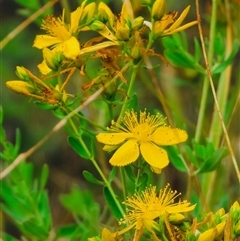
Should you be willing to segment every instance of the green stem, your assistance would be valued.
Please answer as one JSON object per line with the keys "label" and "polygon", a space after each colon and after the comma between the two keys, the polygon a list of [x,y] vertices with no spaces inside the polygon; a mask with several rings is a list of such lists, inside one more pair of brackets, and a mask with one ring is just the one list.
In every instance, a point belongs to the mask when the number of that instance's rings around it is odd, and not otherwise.
{"label": "green stem", "polygon": [[139,65],[138,63],[137,65],[133,65],[133,69],[129,85],[126,98],[125,97],[125,101],[121,109],[121,111],[117,121],[117,123],[120,123],[121,119],[125,113],[126,111],[129,99],[131,96],[133,89],[135,79],[138,71]]}
{"label": "green stem", "polygon": [[[207,100],[209,88],[209,82],[208,77],[209,76],[205,75],[204,79],[202,97],[201,95],[201,100],[199,114],[198,119],[195,136],[195,141],[198,142],[200,141],[201,134],[202,132],[204,119],[205,117],[205,113]],[[213,60],[214,47],[214,43],[216,30],[217,7],[217,1],[219,0],[212,0],[212,9],[211,18],[210,35],[209,40],[208,59],[209,67],[211,68]]]}
{"label": "green stem", "polygon": [[[218,85],[217,90],[217,98],[219,106],[219,110],[220,109],[223,116],[224,116],[225,111],[228,98],[232,69],[232,65],[229,65],[221,74],[220,76]],[[222,125],[221,121],[225,121],[219,118],[219,115],[218,110],[215,106],[211,125],[209,135],[209,141],[211,141],[214,146],[215,149],[218,148],[221,138],[223,131]],[[227,58],[230,54],[233,46],[232,37],[231,24],[231,20],[229,11],[229,7],[226,12],[227,21],[226,36],[226,42],[225,47],[226,45],[225,57]],[[218,170],[220,169],[216,169],[208,175],[209,179],[208,187],[209,185],[208,191],[206,195],[206,203],[210,203],[211,197],[211,191],[214,187],[215,182],[217,174]],[[227,4],[226,7],[228,6]]]}
{"label": "green stem", "polygon": [[[207,74],[204,77],[203,89],[201,99],[199,114],[196,129],[195,138],[194,138],[197,143],[201,142],[200,141],[202,131],[204,122],[207,100],[210,84]],[[216,28],[217,10],[217,1],[219,0],[212,0],[212,4],[211,23],[210,27],[209,46],[207,56],[209,69],[211,69],[212,63],[213,63],[214,45]],[[209,190],[209,174],[205,174],[203,178],[202,179],[202,193],[206,194]],[[206,207],[204,207],[205,211],[209,209],[209,205],[206,201],[202,204]],[[197,14],[199,14],[199,7],[197,3]],[[203,36],[200,36],[200,40],[201,38]]]}
{"label": "green stem", "polygon": [[70,122],[73,129],[78,137],[78,139],[80,143],[85,150],[85,151],[89,157],[91,157],[90,159],[96,169],[104,182],[109,190],[109,192],[111,193],[113,200],[114,198],[115,203],[117,206],[123,217],[125,213],[122,207],[117,199],[115,194],[110,184],[102,171],[96,161],[82,139],[78,134],[77,128],[75,126],[72,120],[70,119],[71,120]]}

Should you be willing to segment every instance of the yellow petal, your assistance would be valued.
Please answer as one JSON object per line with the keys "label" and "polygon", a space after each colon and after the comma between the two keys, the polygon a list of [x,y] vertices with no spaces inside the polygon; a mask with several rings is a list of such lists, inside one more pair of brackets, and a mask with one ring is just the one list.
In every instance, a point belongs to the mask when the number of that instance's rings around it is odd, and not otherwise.
{"label": "yellow petal", "polygon": [[96,137],[98,141],[107,145],[117,145],[123,142],[128,138],[131,138],[132,136],[132,134],[130,133],[101,133],[96,136]]}
{"label": "yellow petal", "polygon": [[34,41],[33,47],[35,47],[41,49],[45,47],[47,47],[57,44],[61,42],[62,41],[57,38],[52,36],[44,35],[37,35]]}
{"label": "yellow petal", "polygon": [[139,148],[137,143],[136,140],[130,139],[132,140],[129,140],[125,143],[116,151],[112,157],[109,162],[114,166],[124,166],[133,162],[136,161],[139,155]]}
{"label": "yellow petal", "polygon": [[183,21],[186,17],[190,9],[190,5],[187,7],[186,7],[179,17],[172,25],[168,30],[169,31],[171,31],[177,28],[181,25]]}
{"label": "yellow petal", "polygon": [[140,150],[143,157],[148,164],[157,168],[161,169],[168,165],[169,161],[168,156],[166,151],[149,142],[142,142],[140,145]]}
{"label": "yellow petal", "polygon": [[90,21],[93,17],[95,13],[96,5],[96,4],[97,3],[93,2],[89,4],[84,8],[84,9],[82,13],[81,20],[81,22],[86,22]]}
{"label": "yellow petal", "polygon": [[98,8],[98,13],[100,20],[101,21],[103,22],[108,21],[111,27],[114,28],[113,25],[114,27],[114,22],[115,18],[114,15],[111,10],[105,3],[101,2],[100,1]]}
{"label": "yellow petal", "polygon": [[152,140],[155,144],[160,145],[172,145],[180,143],[186,141],[188,137],[187,133],[183,130],[178,129],[164,126],[165,127],[160,127],[156,129],[154,133],[152,135]]}
{"label": "yellow petal", "polygon": [[125,0],[122,7],[121,16],[120,14],[121,18],[121,25],[125,25],[126,24],[126,20],[130,20],[132,22],[134,18],[134,16],[131,2],[129,0]]}
{"label": "yellow petal", "polygon": [[79,42],[76,38],[72,36],[69,40],[65,41],[63,45],[63,52],[64,56],[68,57],[66,58],[75,59],[80,53],[80,46]]}
{"label": "yellow petal", "polygon": [[46,75],[52,71],[48,66],[45,61],[44,59],[42,62],[43,63],[38,64],[37,66],[39,70],[41,73],[42,74]]}
{"label": "yellow petal", "polygon": [[186,24],[178,28],[171,31],[170,32],[168,28],[167,30],[163,32],[163,35],[169,35],[179,32],[188,28],[192,26],[197,24],[199,22],[195,21],[193,21],[191,22]]}
{"label": "yellow petal", "polygon": [[82,48],[80,52],[81,55],[87,53],[96,51],[107,47],[112,46],[118,45],[118,42],[106,41],[98,44],[93,45],[95,46],[85,47],[87,48]]}
{"label": "yellow petal", "polygon": [[105,145],[103,148],[104,151],[110,152],[118,148],[120,146],[118,145]]}
{"label": "yellow petal", "polygon": [[75,10],[76,11],[71,12],[70,16],[71,20],[71,24],[70,29],[69,28],[70,33],[74,34],[78,30],[79,24],[80,19],[83,11],[83,9],[86,3],[86,0],[81,4],[82,5]]}
{"label": "yellow petal", "polygon": [[108,229],[104,228],[102,232],[102,241],[115,241],[115,235],[116,237],[115,233],[111,233]]}

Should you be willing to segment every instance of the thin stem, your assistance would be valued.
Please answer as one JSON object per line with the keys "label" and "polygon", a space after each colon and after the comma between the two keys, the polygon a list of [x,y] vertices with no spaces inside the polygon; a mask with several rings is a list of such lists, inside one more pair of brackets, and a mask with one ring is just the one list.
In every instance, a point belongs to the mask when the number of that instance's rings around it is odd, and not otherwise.
{"label": "thin stem", "polygon": [[[45,136],[36,144],[27,151],[18,155],[18,157],[5,169],[0,173],[0,180],[1,180],[5,177],[15,168],[22,162],[25,160],[38,149],[55,133],[59,131],[60,129],[64,127],[67,122],[67,120],[74,116],[75,115],[80,111],[90,104],[92,102],[99,96],[100,96],[103,91],[109,86],[114,83],[118,76],[116,76],[104,86],[102,87],[98,90],[92,95],[81,105],[75,109],[58,122],[49,133]],[[122,72],[126,71],[126,70],[129,66],[130,65],[125,65],[121,71]]]}
{"label": "thin stem", "polygon": [[19,25],[4,38],[0,43],[0,51],[13,39],[31,23],[38,17],[42,14],[49,8],[53,6],[58,0],[54,0],[47,2],[45,5],[33,14],[23,22]]}
{"label": "thin stem", "polygon": [[137,65],[133,65],[133,69],[131,77],[129,84],[128,90],[127,93],[124,104],[123,105],[121,109],[121,111],[118,118],[117,122],[120,123],[121,119],[123,116],[126,110],[129,99],[132,93],[135,79],[138,71],[139,65],[139,64]]}
{"label": "thin stem", "polygon": [[227,130],[223,119],[222,113],[219,106],[215,89],[212,78],[209,64],[206,52],[205,45],[203,37],[201,24],[200,19],[199,7],[198,0],[196,0],[196,6],[198,22],[199,33],[202,47],[205,63],[208,76],[214,99],[217,111],[221,122],[224,134],[232,160],[236,173],[238,179],[240,184],[240,172],[237,163],[232,147]]}
{"label": "thin stem", "polygon": [[[209,82],[208,77],[206,74],[204,80],[203,85],[203,89],[201,99],[199,114],[198,119],[195,136],[195,142],[199,142],[201,136],[205,114],[207,100],[209,88]],[[212,0],[212,6],[211,19],[210,34],[209,38],[208,59],[209,69],[212,65],[214,44],[216,28],[217,8],[217,1],[219,0]],[[198,17],[198,23],[200,24],[201,19],[200,18],[198,0],[196,0],[196,6],[198,14],[197,19]]]}

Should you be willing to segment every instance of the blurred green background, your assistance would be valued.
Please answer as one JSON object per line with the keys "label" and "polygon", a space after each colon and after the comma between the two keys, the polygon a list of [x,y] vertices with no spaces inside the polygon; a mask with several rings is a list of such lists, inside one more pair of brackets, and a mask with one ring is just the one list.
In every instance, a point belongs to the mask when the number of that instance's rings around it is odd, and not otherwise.
{"label": "blurred green background", "polygon": [[[37,66],[42,60],[42,55],[40,50],[31,47],[34,39],[36,35],[42,33],[40,29],[41,18],[47,14],[53,13],[57,16],[61,15],[63,7],[67,4],[72,12],[81,1],[59,1],[49,10],[33,22],[10,41],[1,51],[1,102],[4,112],[4,124],[9,142],[15,142],[15,129],[20,128],[22,139],[21,153],[26,151],[47,134],[58,121],[56,117],[52,115],[50,111],[39,110],[29,98],[14,93],[5,86],[5,81],[17,79],[15,72],[16,66],[23,66],[29,69],[34,73],[37,73]],[[83,178],[82,174],[83,170],[91,170],[92,174],[96,172],[91,163],[83,160],[71,149],[67,142],[67,135],[65,131],[61,130],[49,139],[47,143],[34,153],[28,160],[36,165],[36,167],[40,167],[46,162],[50,168],[50,177],[47,186],[49,191],[53,220],[54,225],[69,223],[72,219],[71,215],[60,205],[59,198],[60,194],[69,192],[73,184],[77,184],[82,190],[91,189],[97,202],[104,204],[104,200],[102,194],[102,188],[90,184]],[[169,65],[162,65],[156,72],[163,93],[170,106],[173,107],[173,112],[176,117],[180,115],[186,122],[181,125],[187,125],[190,138],[193,137],[198,115],[202,84],[202,76],[193,70],[176,68]],[[37,10],[36,5],[42,6],[48,1],[29,1],[37,3],[31,8],[23,5],[20,0],[1,0],[1,41],[29,16]],[[159,102],[155,96],[151,94],[150,90],[146,91],[145,85],[141,82],[137,82],[135,87],[138,94],[139,106],[150,110],[158,109],[163,110]],[[170,165],[161,176],[166,182],[170,182],[173,189],[176,188],[184,194],[187,180],[187,175],[178,171]],[[237,108],[228,127],[229,133],[237,159],[239,160],[240,154],[239,148],[240,138],[240,128],[239,124],[240,116],[239,102]],[[184,0],[180,1],[168,0],[168,11],[178,10],[181,12],[189,3],[192,7],[190,13],[185,21],[192,21],[196,19],[195,8],[195,2],[191,0]],[[201,1],[202,22],[205,36],[209,35],[209,23],[211,8],[211,1]],[[239,52],[233,64],[233,68],[232,81],[230,93],[236,94],[235,86],[239,87],[239,59],[240,55]],[[207,111],[208,115],[205,122],[203,133],[207,134],[211,117],[214,102],[211,94],[209,94],[208,105]],[[189,42],[189,51],[193,52],[193,38],[198,35],[197,25],[185,31]],[[231,166],[229,172],[234,175],[227,175],[225,185],[235,185],[236,181],[234,170]],[[104,1],[112,7],[114,13],[120,12],[121,1]],[[135,6],[136,15],[143,15],[147,13],[139,4],[140,1],[134,0],[132,5]],[[226,23],[221,18],[221,12],[219,12],[218,25],[220,33]],[[160,52],[164,50],[160,43],[154,46]],[[237,13],[232,12],[233,19],[234,17],[239,24]],[[237,0],[230,3],[239,8],[239,4]],[[76,84],[81,90],[81,82]],[[9,225],[9,232],[14,232]],[[157,64],[158,58],[152,61]]]}

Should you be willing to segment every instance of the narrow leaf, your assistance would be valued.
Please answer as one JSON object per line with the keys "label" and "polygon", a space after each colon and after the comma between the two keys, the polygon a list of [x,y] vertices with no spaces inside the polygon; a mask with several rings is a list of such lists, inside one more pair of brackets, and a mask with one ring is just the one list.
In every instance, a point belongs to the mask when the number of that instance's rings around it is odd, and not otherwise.
{"label": "narrow leaf", "polygon": [[105,198],[110,209],[114,216],[119,220],[122,218],[122,215],[115,202],[108,188],[105,185],[104,190],[103,188]]}
{"label": "narrow leaf", "polygon": [[83,177],[84,175],[85,179],[91,183],[101,185],[103,185],[104,187],[105,183],[101,181],[96,179],[93,175],[93,174],[85,170],[83,172]]}
{"label": "narrow leaf", "polygon": [[91,153],[82,146],[79,140],[79,139],[76,138],[72,136],[68,137],[68,142],[75,152],[80,156],[85,159],[90,159],[91,157]]}

